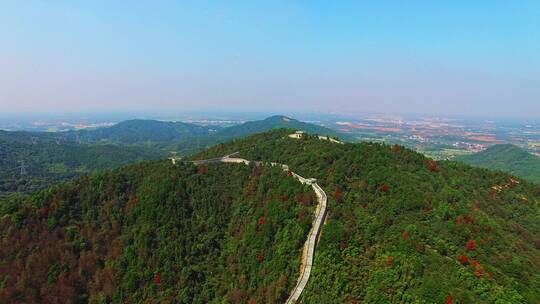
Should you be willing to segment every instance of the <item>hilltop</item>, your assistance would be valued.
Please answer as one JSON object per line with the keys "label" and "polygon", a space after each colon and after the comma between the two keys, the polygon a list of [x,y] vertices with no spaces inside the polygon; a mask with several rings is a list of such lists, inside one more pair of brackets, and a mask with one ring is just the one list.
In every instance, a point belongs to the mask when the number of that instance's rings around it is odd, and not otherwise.
{"label": "hilltop", "polygon": [[326,136],[339,137],[341,136],[334,130],[321,126],[304,122],[282,115],[277,115],[266,118],[265,120],[251,121],[238,125],[229,127],[219,131],[216,135],[221,138],[226,139],[231,139],[238,138],[275,129],[286,129],[297,130]]}
{"label": "hilltop", "polygon": [[137,119],[124,121],[110,127],[99,128],[92,130],[85,130],[62,132],[57,134],[65,140],[93,143],[101,141],[124,144],[134,144],[153,143],[166,144],[170,146],[174,143],[186,145],[196,141],[204,141],[208,144],[219,142],[242,137],[275,129],[287,129],[298,130],[327,136],[340,137],[337,132],[328,128],[309,123],[302,122],[292,118],[281,115],[275,115],[262,120],[250,121],[240,124],[224,128],[205,126],[189,123]]}
{"label": "hilltop", "polygon": [[302,303],[386,303],[390,302],[413,303],[417,302],[443,303],[450,298],[457,303],[536,303],[540,297],[540,187],[521,179],[516,180],[505,173],[476,168],[450,161],[436,162],[404,147],[367,143],[340,145],[308,135],[301,139],[290,139],[286,131],[273,131],[232,142],[218,145],[193,157],[207,158],[239,151],[239,158],[285,163],[302,175],[316,177],[329,196],[328,215],[316,253],[313,273],[301,299]]}
{"label": "hilltop", "polygon": [[517,146],[509,144],[499,144],[490,147],[483,151],[470,155],[462,156],[455,159],[474,166],[476,166],[496,170],[506,171],[521,177],[540,184],[540,157],[536,156]]}

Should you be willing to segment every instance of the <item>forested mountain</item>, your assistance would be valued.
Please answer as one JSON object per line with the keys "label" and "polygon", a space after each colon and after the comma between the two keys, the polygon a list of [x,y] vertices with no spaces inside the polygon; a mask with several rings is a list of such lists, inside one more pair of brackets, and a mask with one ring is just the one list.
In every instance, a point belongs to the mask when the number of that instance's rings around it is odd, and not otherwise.
{"label": "forested mountain", "polygon": [[213,132],[212,128],[197,125],[177,122],[166,122],[151,120],[129,120],[117,124],[111,127],[88,130],[61,132],[28,132],[20,131],[16,132],[0,131],[0,199],[11,193],[30,193],[55,183],[85,174],[97,171],[111,169],[136,161],[163,158],[169,155],[170,150],[178,148],[180,153],[187,153],[197,151],[214,142],[205,139]]}
{"label": "forested mountain", "polygon": [[174,143],[188,146],[188,143],[193,143],[198,141],[207,144],[211,144],[276,129],[288,129],[299,130],[311,133],[316,133],[322,135],[338,137],[340,136],[336,131],[320,126],[314,124],[302,122],[295,119],[280,115],[276,115],[262,120],[250,121],[237,125],[225,128],[202,126],[193,124],[178,122],[167,122],[152,120],[133,120],[125,121],[111,127],[87,130],[67,132],[67,137],[71,140],[76,140],[88,142],[103,141],[103,140],[118,143],[140,144],[143,143]]}
{"label": "forested mountain", "polygon": [[215,135],[223,139],[229,139],[238,138],[275,129],[293,129],[326,136],[339,137],[344,134],[339,134],[334,130],[313,124],[299,121],[295,119],[280,115],[276,115],[267,118],[263,120],[251,121],[238,125],[225,128]]}
{"label": "forested mountain", "polygon": [[301,249],[310,226],[314,200],[314,195],[308,186],[304,186],[277,167],[233,165],[196,166],[189,164],[172,165],[169,161],[157,161],[128,166],[111,172],[91,175],[48,189],[21,201],[14,200],[0,208],[0,303],[178,303],[283,303],[297,280]]}
{"label": "forested mountain", "polygon": [[124,121],[110,127],[94,129],[95,130],[82,130],[65,132],[64,138],[75,141],[90,142],[96,142],[103,141],[126,144],[140,144],[150,142],[172,142],[189,138],[209,135],[216,130],[213,128],[194,124],[179,122],[172,122],[136,119]]}
{"label": "forested mountain", "polygon": [[70,142],[57,142],[47,134],[40,137],[31,136],[34,133],[22,132],[12,132],[0,131],[0,198],[8,193],[19,192],[32,192],[44,188],[57,182],[66,180],[72,177],[96,171],[115,168],[132,162],[165,157],[167,154],[158,150],[141,146],[121,146],[108,144],[83,145]]}
{"label": "forested mountain", "polygon": [[494,172],[449,161],[435,162],[404,147],[367,143],[341,145],[307,136],[300,140],[288,138],[286,131],[275,131],[225,144],[220,144],[193,157],[206,158],[239,151],[242,158],[286,163],[301,175],[316,177],[329,196],[328,215],[316,253],[312,275],[301,299],[303,303],[538,303],[540,295],[540,186],[501,172]]}
{"label": "forested mountain", "polygon": [[[319,132],[328,135],[335,135],[332,130],[306,123],[282,116],[275,116],[264,120],[251,122],[223,129],[178,122],[167,122],[152,120],[129,120],[110,127],[98,129],[51,133],[47,132],[16,132],[0,131],[0,199],[10,193],[29,193],[43,188],[59,181],[101,170],[112,169],[122,165],[141,160],[149,160],[163,158],[169,155],[171,151],[176,151],[180,156],[197,152],[218,143],[242,136],[285,126],[298,130]],[[26,167],[25,174],[21,174],[21,165]]]}
{"label": "forested mountain", "polygon": [[[117,303],[153,301],[187,303],[281,303],[297,279],[301,247],[310,224],[314,194],[277,168],[224,164],[196,166],[185,164],[175,167],[164,161],[134,165],[70,182],[41,192],[27,199],[14,198],[1,205],[0,302],[54,302],[60,299],[94,303],[111,301]],[[309,135],[297,139],[289,138],[290,130],[276,130],[217,145],[189,158],[194,159],[212,158],[236,152],[242,158],[287,164],[300,175],[314,177],[329,196],[327,217],[315,254],[314,267],[300,302],[309,303],[538,303],[540,296],[540,186],[502,172],[495,172],[450,161],[436,162],[406,148],[372,143],[338,144]]]}
{"label": "forested mountain", "polygon": [[490,169],[506,171],[534,182],[540,183],[540,157],[536,156],[517,146],[509,144],[499,144],[490,147],[484,151],[470,155],[462,156],[456,159],[458,160],[471,165]]}
{"label": "forested mountain", "polygon": [[204,126],[188,123],[137,119],[124,121],[112,126],[90,130],[83,130],[53,133],[28,133],[28,134],[66,141],[71,141],[81,143],[90,143],[103,142],[123,144],[158,144],[170,147],[178,144],[188,146],[188,143],[199,142],[211,144],[275,129],[284,128],[337,137],[341,136],[336,131],[317,125],[303,122],[281,115],[277,115],[262,120],[250,121],[237,125],[224,128],[212,126]]}

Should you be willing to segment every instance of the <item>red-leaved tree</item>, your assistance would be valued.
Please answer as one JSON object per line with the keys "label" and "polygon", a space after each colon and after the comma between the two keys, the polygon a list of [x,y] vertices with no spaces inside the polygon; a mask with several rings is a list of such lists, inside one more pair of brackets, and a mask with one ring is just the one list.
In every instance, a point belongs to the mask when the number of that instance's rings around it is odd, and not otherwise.
{"label": "red-leaved tree", "polygon": [[439,169],[437,162],[433,161],[434,160],[429,160],[427,164],[428,170],[431,172],[437,172]]}
{"label": "red-leaved tree", "polygon": [[39,209],[40,217],[42,218],[46,218],[48,215],[50,211],[49,207],[48,206],[44,206]]}
{"label": "red-leaved tree", "polygon": [[472,251],[476,249],[476,244],[474,240],[469,240],[468,242],[467,240],[466,247],[468,251]]}
{"label": "red-leaved tree", "polygon": [[207,173],[208,169],[204,164],[201,164],[198,168],[198,173],[201,175],[205,175]]}
{"label": "red-leaved tree", "polygon": [[408,240],[409,238],[409,233],[408,231],[404,231],[402,234],[402,236],[404,240]]}
{"label": "red-leaved tree", "polygon": [[338,202],[340,202],[342,200],[343,196],[342,190],[338,187],[337,187],[334,192],[333,195],[334,199]]}

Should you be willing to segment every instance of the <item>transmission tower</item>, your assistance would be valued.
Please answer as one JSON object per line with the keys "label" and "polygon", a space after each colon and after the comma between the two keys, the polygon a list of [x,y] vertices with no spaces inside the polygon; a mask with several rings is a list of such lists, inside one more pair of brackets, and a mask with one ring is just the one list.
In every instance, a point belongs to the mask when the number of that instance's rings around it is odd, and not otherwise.
{"label": "transmission tower", "polygon": [[21,164],[19,168],[20,168],[20,175],[23,176],[27,175],[27,168],[28,168],[25,164],[24,160],[23,160],[20,162]]}

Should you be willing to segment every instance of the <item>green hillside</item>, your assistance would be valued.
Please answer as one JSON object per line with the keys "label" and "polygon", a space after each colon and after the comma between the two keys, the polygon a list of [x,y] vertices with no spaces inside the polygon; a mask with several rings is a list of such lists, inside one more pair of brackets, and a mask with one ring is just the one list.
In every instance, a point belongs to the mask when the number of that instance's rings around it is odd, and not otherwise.
{"label": "green hillside", "polygon": [[521,177],[540,184],[540,157],[531,154],[522,148],[509,144],[498,144],[500,145],[495,145],[481,152],[457,158],[458,160],[471,165],[489,169],[506,171]]}
{"label": "green hillside", "polygon": [[[52,302],[59,298],[92,303],[106,302],[245,303],[283,303],[297,278],[301,247],[310,224],[314,194],[277,168],[222,164],[201,166],[183,165],[175,167],[164,161],[131,166],[86,178],[46,190],[28,199],[13,198],[1,206],[2,244],[0,248],[0,302]],[[190,158],[197,159],[217,157],[236,152],[246,159],[285,163],[302,176],[316,177],[329,198],[327,216],[315,254],[314,267],[300,303],[538,303],[540,296],[540,186],[499,171],[491,171],[451,161],[436,162],[406,148],[372,143],[338,144],[309,135],[296,139],[288,138],[289,130],[275,130],[214,146]]]}
{"label": "green hillside", "polygon": [[93,143],[103,141],[124,144],[132,144],[153,143],[166,144],[170,146],[173,144],[188,146],[189,143],[203,142],[206,144],[211,144],[245,136],[280,128],[299,130],[317,134],[337,137],[340,135],[336,131],[317,125],[303,122],[281,115],[277,115],[262,120],[250,121],[237,125],[226,128],[203,126],[188,123],[138,119],[125,121],[119,123],[110,127],[100,128],[92,130],[86,130],[63,132],[57,133],[58,136],[65,140],[89,143]]}
{"label": "green hillside", "polygon": [[[326,128],[281,116],[275,116],[264,120],[250,122],[222,129],[178,122],[165,122],[153,120],[132,120],[121,122],[111,127],[97,129],[54,133],[38,132],[16,132],[0,131],[0,199],[10,193],[30,193],[61,181],[92,172],[115,168],[135,161],[156,159],[167,157],[171,151],[176,151],[180,156],[198,152],[220,142],[272,129],[285,127],[335,136],[335,132]],[[27,168],[25,176],[20,174],[21,161]]]}
{"label": "green hillside", "polygon": [[340,137],[340,135],[335,131],[325,127],[303,122],[292,118],[280,115],[269,117],[263,120],[253,121],[248,122],[238,125],[225,128],[215,134],[221,139],[230,139],[244,137],[246,136],[264,132],[275,129],[287,129],[298,130],[321,135],[336,137]]}
{"label": "green hillside", "polygon": [[274,303],[283,303],[297,280],[301,249],[310,226],[314,195],[309,187],[302,185],[276,167],[252,167],[240,165],[218,165],[206,166],[182,165],[172,166],[170,162],[162,161],[129,166],[111,172],[84,177],[41,192],[24,201],[14,201],[0,209],[0,303]]}
{"label": "green hillside", "polygon": [[110,127],[100,128],[93,130],[86,130],[65,132],[64,138],[75,141],[90,142],[96,142],[103,141],[126,144],[139,144],[149,142],[171,142],[193,137],[204,136],[210,135],[213,131],[213,128],[187,123],[136,119],[124,121]]}
{"label": "green hillside", "polygon": [[[156,149],[140,146],[123,146],[108,144],[100,144],[88,145],[69,142],[56,142],[53,138],[49,138],[50,134],[44,134],[40,137],[33,136],[34,133],[24,132],[12,132],[0,131],[0,199],[8,193],[19,192],[29,193],[43,188],[60,181],[64,181],[73,177],[97,171],[115,168],[136,161],[160,158],[168,155]],[[25,174],[21,176],[21,168],[24,161]]]}
{"label": "green hillside", "polygon": [[238,150],[243,158],[287,163],[301,175],[318,177],[320,186],[329,194],[328,216],[316,253],[312,275],[301,299],[301,303],[444,303],[450,299],[455,303],[537,303],[540,298],[540,187],[523,180],[513,181],[505,173],[470,167],[456,162],[434,162],[417,153],[402,147],[367,143],[338,145],[311,137],[298,140],[287,138],[287,132],[278,131],[258,135],[242,140],[216,146],[194,157],[201,158],[224,155]]}

